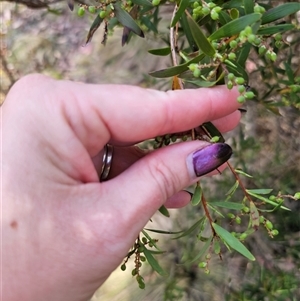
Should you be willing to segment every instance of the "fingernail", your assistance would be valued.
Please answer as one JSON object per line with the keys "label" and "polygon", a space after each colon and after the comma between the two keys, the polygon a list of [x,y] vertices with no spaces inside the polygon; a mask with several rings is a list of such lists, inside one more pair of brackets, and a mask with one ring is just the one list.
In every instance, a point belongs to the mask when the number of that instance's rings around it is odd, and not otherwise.
{"label": "fingernail", "polygon": [[202,176],[214,170],[224,163],[230,158],[232,154],[232,150],[230,146],[224,143],[214,143],[203,148],[197,151],[192,154],[192,161],[195,173],[197,177]]}

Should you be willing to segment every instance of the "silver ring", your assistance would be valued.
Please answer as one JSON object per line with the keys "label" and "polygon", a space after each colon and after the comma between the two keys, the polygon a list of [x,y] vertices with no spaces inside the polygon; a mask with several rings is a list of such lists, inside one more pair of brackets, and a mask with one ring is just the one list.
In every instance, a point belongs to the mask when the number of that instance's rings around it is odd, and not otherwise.
{"label": "silver ring", "polygon": [[100,178],[100,182],[106,180],[109,174],[111,168],[113,152],[113,146],[108,144],[106,144],[104,148],[104,152],[102,162],[102,166]]}

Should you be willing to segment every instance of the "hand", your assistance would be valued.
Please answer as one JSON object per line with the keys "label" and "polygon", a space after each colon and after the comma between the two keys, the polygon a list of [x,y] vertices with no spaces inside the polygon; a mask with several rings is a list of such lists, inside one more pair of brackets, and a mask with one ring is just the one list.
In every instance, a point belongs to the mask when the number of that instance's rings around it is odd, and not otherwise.
{"label": "hand", "polygon": [[[3,272],[3,300],[40,300],[71,301],[88,300],[96,290],[122,261],[142,228],[160,206],[166,202],[170,207],[182,207],[190,201],[190,195],[181,190],[195,182],[202,175],[224,163],[231,155],[230,147],[223,144],[210,145],[206,142],[196,141],[181,143],[147,153],[136,150],[131,144],[163,134],[188,130],[210,120],[222,131],[232,130],[239,121],[240,114],[237,110],[237,91],[229,91],[224,87],[204,89],[162,92],[123,85],[93,85],[64,81],[56,81],[41,75],[30,75],[18,81],[10,91],[2,108],[2,178],[3,214],[1,224],[2,228]],[[115,149],[109,181],[99,183],[97,170],[101,169],[102,151],[106,142],[120,147]]]}

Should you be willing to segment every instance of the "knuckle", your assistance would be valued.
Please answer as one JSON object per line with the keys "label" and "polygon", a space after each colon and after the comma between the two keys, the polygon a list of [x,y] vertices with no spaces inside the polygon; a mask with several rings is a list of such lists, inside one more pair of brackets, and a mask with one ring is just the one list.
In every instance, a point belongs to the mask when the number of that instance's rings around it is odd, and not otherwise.
{"label": "knuckle", "polygon": [[149,171],[156,187],[157,187],[157,190],[160,194],[163,199],[167,199],[168,198],[174,194],[179,190],[180,183],[180,179],[178,175],[176,175],[168,165],[160,160],[154,159],[150,162],[149,167]]}

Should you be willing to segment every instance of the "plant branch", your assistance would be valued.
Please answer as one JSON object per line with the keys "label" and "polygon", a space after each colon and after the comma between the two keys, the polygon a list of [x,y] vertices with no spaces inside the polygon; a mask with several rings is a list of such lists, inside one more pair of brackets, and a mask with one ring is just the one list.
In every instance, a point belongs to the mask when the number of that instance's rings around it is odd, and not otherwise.
{"label": "plant branch", "polygon": [[[177,38],[178,28],[178,24],[176,24],[175,27],[171,27],[170,30],[170,42],[171,54],[172,58],[173,66],[177,66],[178,65],[177,56]],[[172,16],[171,23],[171,25],[173,21],[178,8],[178,7],[179,6],[175,5]],[[178,79],[178,83],[180,87],[180,89],[184,89],[182,81],[179,77]],[[176,27],[176,32],[175,30]]]}

